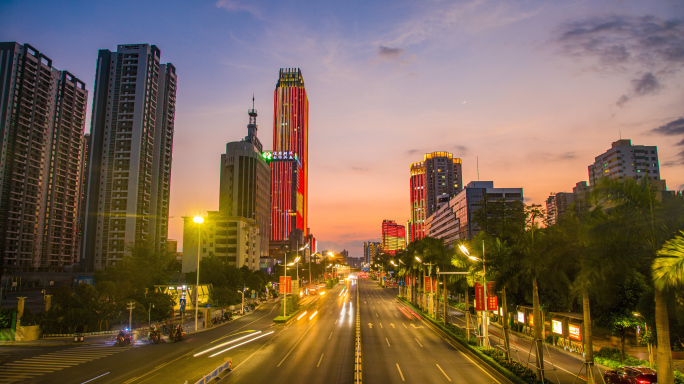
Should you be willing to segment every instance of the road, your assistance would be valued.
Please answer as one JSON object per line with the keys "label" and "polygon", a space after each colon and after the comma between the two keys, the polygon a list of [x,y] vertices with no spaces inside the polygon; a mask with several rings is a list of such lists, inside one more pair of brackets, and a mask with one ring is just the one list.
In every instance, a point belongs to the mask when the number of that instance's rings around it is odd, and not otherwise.
{"label": "road", "polygon": [[397,289],[381,288],[374,281],[360,280],[361,305],[363,374],[363,383],[397,383],[401,382],[414,383],[500,383],[479,365],[428,327],[425,323],[416,319],[407,308],[396,300]]}
{"label": "road", "polygon": [[306,312],[285,326],[272,323],[281,308],[279,302],[267,302],[252,313],[221,326],[191,335],[178,343],[163,342],[157,345],[141,341],[132,346],[90,345],[55,347],[12,348],[14,352],[0,365],[0,383],[84,383],[99,384],[112,383],[135,384],[164,383],[193,383],[223,363],[226,358],[232,358],[233,371],[223,374],[215,383],[247,382],[256,383],[354,383],[354,363],[356,316],[359,310],[363,326],[361,333],[364,383],[386,383],[391,382],[436,383],[463,382],[476,383],[500,383],[486,371],[419,320],[412,317],[395,299],[397,289],[382,289],[374,281],[360,279],[344,282],[324,293]]}

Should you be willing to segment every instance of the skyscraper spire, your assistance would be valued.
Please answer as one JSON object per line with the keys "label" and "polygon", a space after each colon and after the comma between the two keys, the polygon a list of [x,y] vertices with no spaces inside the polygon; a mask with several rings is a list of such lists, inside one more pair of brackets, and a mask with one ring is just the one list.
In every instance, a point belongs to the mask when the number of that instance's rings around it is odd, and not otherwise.
{"label": "skyscraper spire", "polygon": [[253,93],[253,108],[248,111],[249,117],[249,123],[247,126],[248,131],[248,135],[246,136],[244,141],[252,143],[261,153],[262,149],[262,145],[257,137],[258,127],[256,123],[257,112],[254,107],[255,98]]}

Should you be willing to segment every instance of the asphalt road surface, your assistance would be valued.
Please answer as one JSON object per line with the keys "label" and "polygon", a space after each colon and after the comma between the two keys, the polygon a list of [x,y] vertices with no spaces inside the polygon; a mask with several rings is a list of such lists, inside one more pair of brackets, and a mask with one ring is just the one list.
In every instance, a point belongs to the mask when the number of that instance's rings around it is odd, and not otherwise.
{"label": "asphalt road surface", "polygon": [[166,341],[156,345],[143,341],[130,346],[97,345],[28,347],[3,348],[0,365],[0,383],[56,383],[99,384],[112,383],[135,384],[165,383],[192,384],[230,358],[234,368],[213,383],[354,383],[354,364],[356,316],[360,310],[363,371],[363,383],[500,383],[494,377],[413,315],[395,299],[397,289],[382,289],[373,280],[347,280],[327,291],[303,314],[286,325],[274,325],[273,320],[282,309],[278,301],[267,302],[250,314],[223,325],[187,336],[185,340],[174,343]]}

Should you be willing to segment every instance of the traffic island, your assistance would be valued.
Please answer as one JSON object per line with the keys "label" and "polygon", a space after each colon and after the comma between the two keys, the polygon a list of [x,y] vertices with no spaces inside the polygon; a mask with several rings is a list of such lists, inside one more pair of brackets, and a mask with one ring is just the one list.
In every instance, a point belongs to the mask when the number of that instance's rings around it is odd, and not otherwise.
{"label": "traffic island", "polygon": [[[312,300],[301,305],[300,305],[290,313],[285,316],[280,315],[274,318],[273,322],[277,324],[286,324],[296,317],[302,313],[313,307],[316,303],[318,298],[314,299],[316,300]],[[290,305],[288,303],[288,308]]]}
{"label": "traffic island", "polygon": [[[397,297],[397,300],[401,302],[410,308],[422,318],[430,328],[446,336],[450,339],[457,343],[456,347],[463,352],[472,358],[481,362],[492,369],[494,374],[506,382],[516,384],[542,384],[536,378],[535,372],[531,369],[513,360],[509,363],[503,359],[503,353],[497,350],[477,347],[477,342],[472,339],[467,339],[464,331],[453,325],[449,324],[446,326],[434,320],[421,310],[415,307],[403,298]],[[545,384],[553,384],[547,378]]]}

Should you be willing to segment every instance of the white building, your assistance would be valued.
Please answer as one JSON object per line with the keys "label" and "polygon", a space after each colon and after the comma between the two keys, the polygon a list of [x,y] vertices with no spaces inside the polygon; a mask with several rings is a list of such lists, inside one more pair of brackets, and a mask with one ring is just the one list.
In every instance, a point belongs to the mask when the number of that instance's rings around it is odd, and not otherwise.
{"label": "white building", "polygon": [[644,177],[648,177],[659,185],[661,190],[666,190],[665,180],[660,180],[660,174],[657,150],[657,146],[632,145],[630,139],[623,139],[612,143],[611,148],[607,151],[595,158],[595,162],[588,167],[590,186],[595,186],[599,179],[604,178],[618,179],[631,178],[638,180]]}

